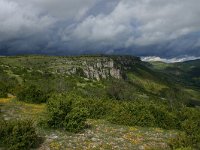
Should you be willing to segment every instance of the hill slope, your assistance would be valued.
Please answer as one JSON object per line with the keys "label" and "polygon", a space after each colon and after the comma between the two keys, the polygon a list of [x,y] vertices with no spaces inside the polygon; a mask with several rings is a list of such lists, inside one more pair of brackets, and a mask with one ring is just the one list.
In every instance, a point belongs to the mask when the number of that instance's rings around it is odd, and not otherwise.
{"label": "hill slope", "polygon": [[[167,64],[159,62],[155,62],[150,64],[141,61],[140,58],[131,56],[90,56],[68,57],[34,56],[18,56],[14,57],[0,57],[0,73],[1,71],[0,80],[0,88],[6,87],[7,93],[15,94],[22,86],[33,84],[39,86],[42,90],[49,91],[69,91],[74,88],[76,88],[84,93],[91,89],[95,93],[101,93],[101,96],[106,95],[107,89],[114,81],[118,85],[129,89],[134,96],[124,94],[124,98],[135,97],[135,99],[143,97],[150,98],[155,96],[159,99],[166,97],[170,93],[177,94],[173,97],[181,97],[178,99],[182,99],[181,94],[190,95],[191,99],[199,99],[199,69],[199,60],[181,63]],[[121,93],[126,93],[122,88]],[[187,99],[187,95],[183,97]]]}

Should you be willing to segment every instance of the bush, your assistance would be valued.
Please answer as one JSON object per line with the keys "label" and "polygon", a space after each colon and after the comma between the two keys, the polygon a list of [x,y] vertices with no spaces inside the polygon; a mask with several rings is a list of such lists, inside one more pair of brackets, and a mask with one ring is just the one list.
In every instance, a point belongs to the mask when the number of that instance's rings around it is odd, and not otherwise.
{"label": "bush", "polygon": [[175,116],[167,110],[168,107],[163,104],[155,104],[154,102],[148,101],[135,101],[133,102],[123,102],[123,103],[119,105],[117,109],[113,110],[113,113],[110,115],[109,120],[114,123],[126,125],[130,125],[130,126],[134,125],[146,127],[158,127],[166,129],[176,128],[176,123]]}
{"label": "bush", "polygon": [[194,145],[191,145],[190,139],[188,139],[187,135],[185,133],[181,133],[179,134],[175,137],[171,139],[170,139],[168,143],[172,150],[173,149],[178,149],[182,150],[183,149],[188,150],[193,149],[190,147]]}
{"label": "bush", "polygon": [[198,149],[200,149],[200,127],[199,129],[200,125],[200,110],[197,108],[191,108],[185,107],[187,108],[184,108],[180,111],[178,115],[181,117],[179,117],[180,119],[180,129],[185,132],[185,133],[187,136],[188,143],[193,146],[197,148]]}
{"label": "bush", "polygon": [[78,107],[81,107],[87,109],[88,113],[88,117],[91,119],[99,119],[104,118],[111,113],[113,108],[115,107],[115,103],[117,102],[110,100],[93,99],[79,99],[79,102],[77,104]]}
{"label": "bush", "polygon": [[47,120],[47,124],[49,127],[58,128],[63,128],[67,131],[74,132],[78,132],[85,128],[85,122],[87,118],[88,114],[86,110],[86,109],[75,106],[75,101],[72,99],[68,99],[64,96],[60,95],[56,96],[55,96],[49,99],[47,106],[48,117]]}
{"label": "bush", "polygon": [[7,95],[8,91],[6,85],[1,82],[0,83],[0,98],[7,98]]}
{"label": "bush", "polygon": [[25,121],[0,121],[0,146],[2,146],[8,149],[13,150],[26,150],[32,148],[38,144],[38,137],[34,128],[33,125],[32,121],[28,120],[23,120]]}
{"label": "bush", "polygon": [[72,132],[78,132],[85,128],[86,124],[85,126],[85,122],[87,118],[87,110],[82,108],[75,107],[75,109],[74,107],[70,113],[68,113],[68,114],[65,118],[64,126],[65,130]]}
{"label": "bush", "polygon": [[48,100],[48,95],[42,91],[36,88],[36,86],[31,86],[26,88],[25,88],[18,93],[17,96],[18,100],[23,101],[30,103],[42,103],[46,102],[47,98]]}
{"label": "bush", "polygon": [[5,90],[0,89],[0,98],[7,98],[8,97],[7,92],[3,91]]}
{"label": "bush", "polygon": [[177,119],[178,124],[177,129],[182,131],[182,133],[178,135],[169,141],[169,145],[170,145],[172,149],[189,149],[187,150],[194,149],[200,149],[200,111],[198,108],[194,108],[184,107],[180,109],[179,109],[177,113],[176,112],[177,117],[178,121]]}

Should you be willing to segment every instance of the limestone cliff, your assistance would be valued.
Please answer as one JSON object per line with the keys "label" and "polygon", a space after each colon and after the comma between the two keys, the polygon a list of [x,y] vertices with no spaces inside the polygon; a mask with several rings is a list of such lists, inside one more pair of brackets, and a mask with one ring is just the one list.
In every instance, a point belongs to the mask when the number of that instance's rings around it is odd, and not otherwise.
{"label": "limestone cliff", "polygon": [[131,56],[92,56],[94,57],[89,56],[85,56],[83,57],[66,57],[62,59],[56,59],[52,64],[52,68],[53,72],[60,74],[73,75],[77,75],[90,79],[94,79],[98,80],[110,78],[114,78],[119,79],[123,77],[124,70],[125,71],[131,69],[136,64],[140,62],[140,58]]}

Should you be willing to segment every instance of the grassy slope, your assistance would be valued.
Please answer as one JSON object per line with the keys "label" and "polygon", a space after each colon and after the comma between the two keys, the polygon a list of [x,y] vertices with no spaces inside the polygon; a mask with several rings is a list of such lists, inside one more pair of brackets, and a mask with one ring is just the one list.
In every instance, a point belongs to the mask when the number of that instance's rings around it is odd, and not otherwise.
{"label": "grassy slope", "polygon": [[[132,127],[116,125],[111,124],[103,120],[88,120],[87,123],[89,126],[89,128],[84,130],[82,133],[76,134],[64,132],[60,130],[53,130],[47,129],[37,128],[38,132],[46,139],[39,149],[50,149],[54,150],[71,149],[89,149],[87,150],[95,149],[93,150],[100,149],[122,149],[126,150],[131,149],[135,150],[142,149],[148,150],[149,149],[169,149],[167,142],[170,138],[176,135],[178,133],[175,131],[170,131],[164,130],[157,128],[152,128]],[[40,117],[44,115],[45,105],[27,104],[22,102],[18,102],[13,98],[6,99],[0,99],[0,103],[2,115],[5,119],[28,118],[32,118],[36,123]]]}
{"label": "grassy slope", "polygon": [[199,73],[200,67],[200,60],[191,60],[193,61],[189,61],[181,63],[174,63],[170,64],[162,62],[150,62],[152,66],[150,67],[153,68],[153,69],[163,73],[172,78],[172,82],[177,85],[190,95],[191,99],[194,99],[200,101],[200,71]]}
{"label": "grassy slope", "polygon": [[141,87],[146,91],[154,94],[158,94],[158,92],[164,88],[168,88],[168,84],[163,79],[164,76],[163,75],[148,68],[147,66],[143,65],[138,65],[131,71],[129,71],[128,76],[129,79],[134,83]]}

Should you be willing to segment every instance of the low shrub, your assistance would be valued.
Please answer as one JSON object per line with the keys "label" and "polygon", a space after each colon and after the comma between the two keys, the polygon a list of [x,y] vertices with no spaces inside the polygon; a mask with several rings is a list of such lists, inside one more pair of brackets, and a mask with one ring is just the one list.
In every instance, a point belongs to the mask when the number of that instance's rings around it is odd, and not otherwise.
{"label": "low shrub", "polygon": [[29,120],[20,120],[18,121],[0,121],[0,146],[2,146],[8,149],[13,150],[26,150],[34,147],[37,146],[38,142],[38,136],[34,127],[33,126],[33,122]]}
{"label": "low shrub", "polygon": [[8,91],[6,85],[0,82],[0,98],[7,98],[7,95]]}
{"label": "low shrub", "polygon": [[133,126],[134,125],[146,127],[158,127],[166,129],[172,129],[176,128],[176,116],[172,115],[174,114],[168,111],[168,107],[163,104],[160,104],[158,105],[153,102],[149,101],[135,101],[133,102],[124,102],[118,106],[118,108],[114,110],[112,114],[110,115],[109,120],[113,123],[114,123]]}
{"label": "low shrub", "polygon": [[78,132],[85,128],[85,122],[87,118],[88,114],[87,110],[83,108],[78,107],[73,103],[75,103],[74,98],[72,99],[68,97],[67,99],[66,97],[61,95],[57,95],[49,99],[48,103],[47,104],[47,108],[48,116],[46,121],[48,126],[50,127],[57,128],[62,128],[66,130],[67,131],[74,132]]}
{"label": "low shrub", "polygon": [[193,108],[185,107],[179,112],[180,124],[180,130],[182,130],[187,136],[187,140],[189,144],[198,149],[200,149],[200,118],[200,109],[198,108]]}
{"label": "low shrub", "polygon": [[72,132],[78,132],[85,128],[86,126],[85,122],[87,118],[87,110],[82,108],[74,107],[76,108],[73,108],[71,112],[67,114],[67,116],[65,118],[64,122],[64,126],[65,130]]}
{"label": "low shrub", "polygon": [[170,149],[183,150],[192,150],[193,144],[192,145],[190,140],[192,140],[188,138],[187,133],[186,135],[183,131],[183,133],[179,133],[178,135],[173,138],[172,138],[168,141],[168,145],[172,148]]}
{"label": "low shrub", "polygon": [[99,119],[104,118],[111,113],[116,104],[116,102],[111,100],[94,99],[89,98],[87,99],[81,99],[81,97],[76,105],[79,107],[87,109],[88,113],[88,118],[93,119]]}
{"label": "low shrub", "polygon": [[0,98],[7,98],[8,96],[6,91],[0,89]]}
{"label": "low shrub", "polygon": [[48,100],[48,95],[44,92],[40,90],[35,86],[31,86],[29,87],[23,88],[17,95],[18,100],[23,101],[30,103],[42,103],[46,102],[47,98]]}

